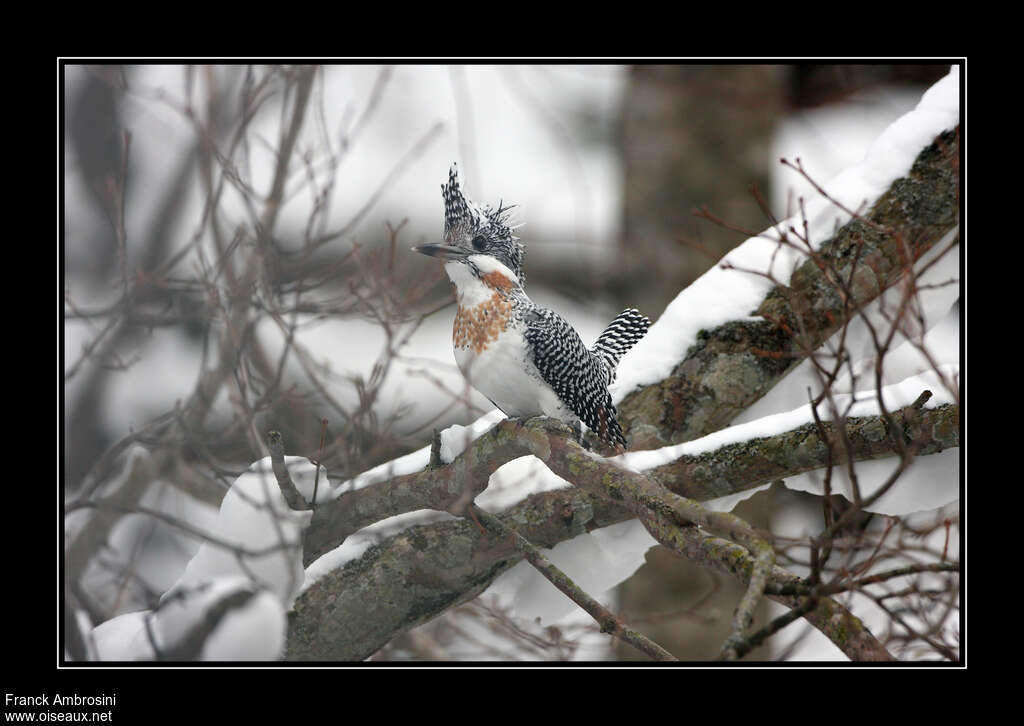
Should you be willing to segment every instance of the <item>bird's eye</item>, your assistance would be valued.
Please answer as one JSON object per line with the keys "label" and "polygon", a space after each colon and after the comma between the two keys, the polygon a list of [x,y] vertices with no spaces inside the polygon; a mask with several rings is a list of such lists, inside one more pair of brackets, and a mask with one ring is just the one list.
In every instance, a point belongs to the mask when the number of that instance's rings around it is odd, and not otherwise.
{"label": "bird's eye", "polygon": [[487,240],[483,235],[477,235],[472,241],[473,247],[478,250],[482,250],[485,248]]}

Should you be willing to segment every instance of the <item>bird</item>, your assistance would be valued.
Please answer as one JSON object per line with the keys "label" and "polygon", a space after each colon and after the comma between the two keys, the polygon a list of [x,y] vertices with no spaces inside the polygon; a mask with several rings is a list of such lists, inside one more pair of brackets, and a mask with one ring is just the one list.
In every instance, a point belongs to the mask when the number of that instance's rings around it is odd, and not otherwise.
{"label": "bird", "polygon": [[500,202],[497,207],[477,204],[465,197],[460,187],[457,164],[450,167],[448,183],[441,186],[444,205],[443,242],[413,246],[413,251],[442,260],[447,274],[455,289],[457,308],[453,329],[454,358],[468,382],[511,419],[524,419],[544,415],[568,424],[582,443],[581,422],[614,450],[623,450],[628,446],[608,389],[622,356],[648,331],[650,320],[634,308],[626,308],[606,328],[588,349],[577,332],[560,314],[534,303],[525,291],[524,246],[510,222],[510,207]]}

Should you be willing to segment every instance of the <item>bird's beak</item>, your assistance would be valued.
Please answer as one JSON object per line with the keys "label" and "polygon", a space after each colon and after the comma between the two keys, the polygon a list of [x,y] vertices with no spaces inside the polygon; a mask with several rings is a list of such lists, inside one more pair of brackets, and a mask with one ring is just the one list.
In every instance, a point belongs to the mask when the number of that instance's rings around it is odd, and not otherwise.
{"label": "bird's beak", "polygon": [[441,244],[427,244],[414,247],[411,250],[417,252],[444,260],[460,260],[465,258],[469,253],[465,250],[461,248],[449,245]]}

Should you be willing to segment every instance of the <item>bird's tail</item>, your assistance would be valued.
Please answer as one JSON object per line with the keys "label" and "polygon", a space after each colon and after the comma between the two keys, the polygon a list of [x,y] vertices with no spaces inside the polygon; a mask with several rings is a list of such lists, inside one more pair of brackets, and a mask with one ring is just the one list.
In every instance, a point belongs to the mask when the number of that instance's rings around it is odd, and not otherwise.
{"label": "bird's tail", "polygon": [[591,348],[591,352],[603,362],[608,372],[608,383],[614,382],[616,369],[623,355],[633,347],[646,333],[651,323],[648,318],[635,309],[630,308],[621,312],[605,329]]}

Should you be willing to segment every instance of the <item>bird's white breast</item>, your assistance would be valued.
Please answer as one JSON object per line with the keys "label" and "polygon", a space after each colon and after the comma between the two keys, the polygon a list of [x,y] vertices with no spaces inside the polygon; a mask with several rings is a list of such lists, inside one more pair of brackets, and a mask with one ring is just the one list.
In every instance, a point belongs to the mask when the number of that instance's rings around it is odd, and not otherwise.
{"label": "bird's white breast", "polygon": [[[569,422],[575,421],[575,415],[568,411],[552,389],[543,380],[529,356],[528,346],[523,334],[524,326],[515,316],[515,304],[500,278],[498,287],[487,284],[471,273],[464,263],[447,263],[446,270],[457,289],[458,309],[453,330],[454,355],[458,366],[469,383],[508,415],[526,417],[544,414]],[[485,279],[496,273],[504,276],[507,268],[492,270],[485,275]]]}
{"label": "bird's white breast", "polygon": [[519,326],[510,325],[485,347],[479,350],[469,347],[456,346],[454,351],[456,362],[469,383],[508,415],[526,417],[544,414],[566,420],[575,419],[567,411],[552,389],[543,381],[529,357],[526,343]]}
{"label": "bird's white breast", "polygon": [[502,404],[519,395],[519,391],[528,390],[529,386],[523,371],[522,349],[518,344],[522,337],[513,330],[505,330],[485,347],[461,346],[456,342],[454,353],[456,363],[469,383],[508,413]]}

